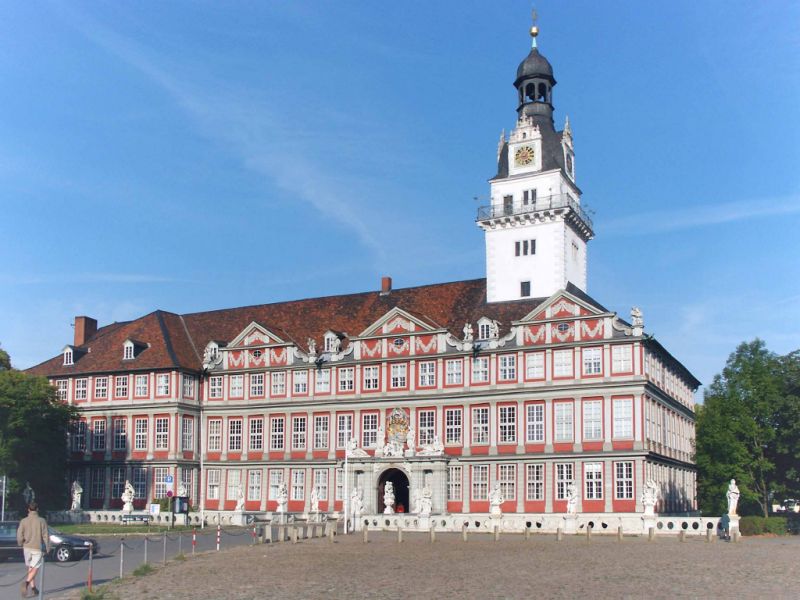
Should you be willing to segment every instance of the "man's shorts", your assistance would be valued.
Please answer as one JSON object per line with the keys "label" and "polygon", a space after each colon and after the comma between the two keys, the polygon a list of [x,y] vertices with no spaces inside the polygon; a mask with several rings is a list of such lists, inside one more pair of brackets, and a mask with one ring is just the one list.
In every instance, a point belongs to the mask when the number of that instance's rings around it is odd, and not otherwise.
{"label": "man's shorts", "polygon": [[23,548],[23,551],[25,563],[28,568],[37,568],[41,567],[42,562],[43,558],[43,552],[41,551],[27,548]]}

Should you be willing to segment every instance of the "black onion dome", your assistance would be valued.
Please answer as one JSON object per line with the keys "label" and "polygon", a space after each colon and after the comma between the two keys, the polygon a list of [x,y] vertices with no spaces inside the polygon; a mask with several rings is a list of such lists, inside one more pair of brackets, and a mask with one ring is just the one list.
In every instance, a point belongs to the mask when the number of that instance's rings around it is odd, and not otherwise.
{"label": "black onion dome", "polygon": [[517,70],[517,80],[524,78],[534,77],[538,76],[554,80],[553,73],[553,69],[550,63],[544,56],[540,54],[537,48],[533,48],[528,55],[520,64]]}

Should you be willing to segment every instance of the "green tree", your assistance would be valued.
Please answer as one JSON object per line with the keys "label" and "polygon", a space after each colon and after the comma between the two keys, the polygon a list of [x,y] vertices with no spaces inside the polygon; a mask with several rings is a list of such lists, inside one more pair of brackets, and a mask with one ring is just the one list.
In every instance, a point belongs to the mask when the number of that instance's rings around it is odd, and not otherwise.
{"label": "green tree", "polygon": [[[797,456],[797,445],[789,447],[793,435],[796,442],[800,419],[800,409],[788,390],[787,373],[798,364],[787,357],[780,357],[768,351],[763,341],[757,339],[751,342],[742,343],[729,358],[721,374],[716,376],[704,395],[704,404],[697,409],[696,456],[699,478],[698,493],[701,507],[705,513],[721,514],[726,509],[725,490],[730,479],[735,478],[741,492],[741,513],[760,511],[766,517],[773,497],[793,487],[787,475],[792,455]],[[792,462],[795,472],[798,464]]]}
{"label": "green tree", "polygon": [[56,399],[55,391],[46,378],[33,376],[11,369],[0,369],[0,472],[7,475],[10,489],[9,504],[11,508],[22,509],[23,501],[20,493],[28,481],[36,493],[37,502],[45,509],[64,508],[67,496],[66,473],[68,451],[65,441],[72,420],[75,416],[74,409]]}
{"label": "green tree", "polygon": [[9,354],[0,347],[0,371],[11,370],[11,365],[10,358]]}

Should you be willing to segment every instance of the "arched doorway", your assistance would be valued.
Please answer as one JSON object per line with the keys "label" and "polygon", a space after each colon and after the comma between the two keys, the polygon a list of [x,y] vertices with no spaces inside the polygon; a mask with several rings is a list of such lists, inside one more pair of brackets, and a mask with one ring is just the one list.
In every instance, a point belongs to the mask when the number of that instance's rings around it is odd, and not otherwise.
{"label": "arched doorway", "polygon": [[378,514],[383,513],[385,508],[384,499],[385,486],[388,481],[392,482],[394,488],[395,500],[395,512],[397,512],[399,506],[402,505],[405,513],[410,511],[409,502],[409,482],[408,478],[402,470],[395,468],[390,468],[383,472],[378,480],[377,495],[377,500]]}

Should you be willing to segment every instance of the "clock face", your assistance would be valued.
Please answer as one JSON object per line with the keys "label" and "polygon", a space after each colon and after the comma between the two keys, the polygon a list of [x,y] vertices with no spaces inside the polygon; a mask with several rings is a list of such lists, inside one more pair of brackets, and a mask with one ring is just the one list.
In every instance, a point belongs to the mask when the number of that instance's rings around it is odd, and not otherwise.
{"label": "clock face", "polygon": [[528,165],[532,163],[534,158],[534,151],[532,147],[528,146],[522,146],[516,150],[515,157],[515,164],[518,166],[524,166]]}

